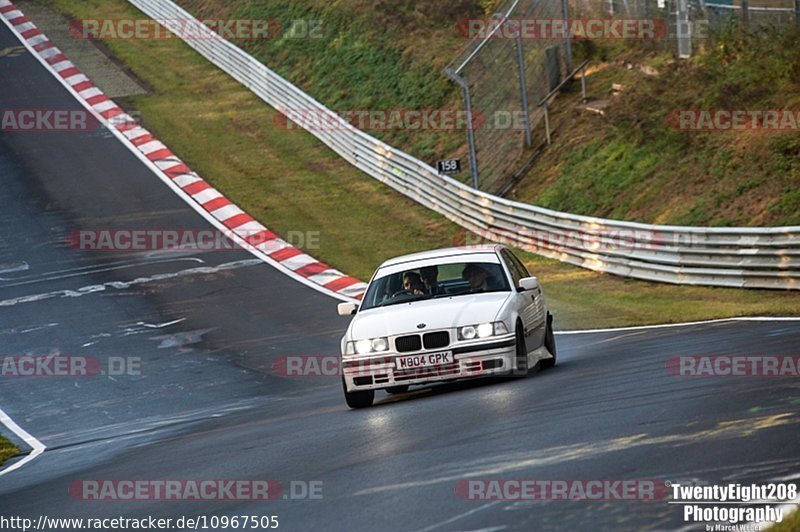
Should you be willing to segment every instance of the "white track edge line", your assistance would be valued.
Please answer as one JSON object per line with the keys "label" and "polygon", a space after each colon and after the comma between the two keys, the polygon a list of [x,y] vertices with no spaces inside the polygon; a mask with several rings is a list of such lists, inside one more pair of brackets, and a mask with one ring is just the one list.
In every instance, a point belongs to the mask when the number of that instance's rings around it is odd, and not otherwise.
{"label": "white track edge line", "polygon": [[555,335],[572,335],[596,333],[607,333],[632,331],[682,327],[729,322],[777,322],[786,321],[791,322],[796,321],[800,321],[800,317],[775,317],[763,316],[761,317],[735,317],[691,322],[660,324],[654,325],[636,326],[616,328],[562,331],[555,331]]}
{"label": "white track edge line", "polygon": [[0,422],[32,448],[31,452],[21,460],[1,470],[0,471],[0,477],[20,468],[28,462],[33,460],[45,451],[46,446],[22,428],[15,422],[0,408]]}

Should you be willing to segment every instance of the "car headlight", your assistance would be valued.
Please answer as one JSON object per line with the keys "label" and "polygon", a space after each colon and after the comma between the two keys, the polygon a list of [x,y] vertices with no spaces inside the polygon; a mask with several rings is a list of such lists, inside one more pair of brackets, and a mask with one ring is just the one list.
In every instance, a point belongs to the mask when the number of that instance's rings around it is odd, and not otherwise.
{"label": "car headlight", "polygon": [[460,340],[472,340],[478,338],[485,338],[507,334],[508,330],[503,322],[495,322],[491,323],[486,323],[461,327],[458,330],[458,336]]}
{"label": "car headlight", "polygon": [[458,332],[459,332],[459,339],[469,340],[473,339],[477,337],[477,332],[476,327],[472,326],[468,326],[464,327],[461,327]]}
{"label": "car headlight", "polygon": [[372,351],[379,352],[388,351],[389,347],[388,339],[383,337],[379,338],[376,338],[371,341],[371,345]]}
{"label": "car headlight", "polygon": [[388,338],[384,337],[378,337],[380,338],[364,339],[353,342],[347,342],[346,354],[367,354],[375,352],[384,352],[389,350],[389,345]]}
{"label": "car headlight", "polygon": [[485,338],[493,335],[494,329],[493,324],[489,323],[485,323],[480,325],[476,328],[477,336],[480,338]]}

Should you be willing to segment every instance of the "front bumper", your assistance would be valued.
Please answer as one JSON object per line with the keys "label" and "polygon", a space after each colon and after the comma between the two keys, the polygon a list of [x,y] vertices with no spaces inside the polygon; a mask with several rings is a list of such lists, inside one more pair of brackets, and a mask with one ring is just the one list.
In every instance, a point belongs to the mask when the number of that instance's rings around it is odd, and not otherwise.
{"label": "front bumper", "polygon": [[[422,351],[413,353],[384,353],[377,355],[343,357],[342,367],[345,384],[349,392],[360,390],[373,390],[406,385],[415,385],[508,373],[516,368],[516,338],[513,334],[470,343],[458,343],[443,349]],[[445,351],[453,351],[454,363],[424,368],[408,369],[396,369],[395,362],[396,358],[412,355],[435,353]]]}

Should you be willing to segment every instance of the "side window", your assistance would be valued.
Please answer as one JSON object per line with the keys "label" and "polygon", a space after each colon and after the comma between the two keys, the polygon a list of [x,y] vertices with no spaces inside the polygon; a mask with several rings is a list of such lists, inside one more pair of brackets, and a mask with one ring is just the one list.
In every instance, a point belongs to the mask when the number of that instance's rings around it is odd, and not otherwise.
{"label": "side window", "polygon": [[506,250],[501,250],[501,255],[503,260],[507,267],[512,277],[514,288],[519,288],[519,282],[523,276],[514,261],[514,257]]}
{"label": "side window", "polygon": [[530,273],[520,259],[511,252],[510,251],[506,251],[508,255],[511,259],[514,264],[516,264],[518,271],[519,269],[520,275],[524,278],[531,277]]}

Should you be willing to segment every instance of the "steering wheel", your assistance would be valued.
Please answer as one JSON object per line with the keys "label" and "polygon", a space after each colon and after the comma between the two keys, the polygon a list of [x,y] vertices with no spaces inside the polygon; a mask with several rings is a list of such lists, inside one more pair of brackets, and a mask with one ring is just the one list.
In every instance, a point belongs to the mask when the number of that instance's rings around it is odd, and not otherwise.
{"label": "steering wheel", "polygon": [[403,295],[414,295],[412,291],[403,289],[396,292],[391,296],[392,298],[397,297]]}

